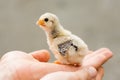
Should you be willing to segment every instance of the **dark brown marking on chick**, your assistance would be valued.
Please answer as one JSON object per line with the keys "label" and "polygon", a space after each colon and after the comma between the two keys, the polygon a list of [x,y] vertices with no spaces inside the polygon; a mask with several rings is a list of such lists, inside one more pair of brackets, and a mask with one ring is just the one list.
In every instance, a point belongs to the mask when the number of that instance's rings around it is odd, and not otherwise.
{"label": "dark brown marking on chick", "polygon": [[75,51],[78,51],[78,47],[72,43],[71,46],[73,46],[75,49]]}
{"label": "dark brown marking on chick", "polygon": [[51,33],[52,37],[55,38],[59,36],[59,32],[56,30],[52,30]]}
{"label": "dark brown marking on chick", "polygon": [[70,47],[73,46],[75,49],[76,52],[78,49],[78,47],[77,46],[73,44],[72,40],[69,40],[65,42],[58,45],[59,53],[63,56],[65,56],[67,53]]}

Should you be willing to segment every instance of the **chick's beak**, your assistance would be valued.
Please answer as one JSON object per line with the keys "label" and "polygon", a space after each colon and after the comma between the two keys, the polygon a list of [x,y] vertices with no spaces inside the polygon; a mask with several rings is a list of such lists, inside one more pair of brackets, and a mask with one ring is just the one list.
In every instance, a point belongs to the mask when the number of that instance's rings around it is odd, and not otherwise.
{"label": "chick's beak", "polygon": [[39,20],[35,23],[38,25],[44,26],[45,25],[44,20]]}

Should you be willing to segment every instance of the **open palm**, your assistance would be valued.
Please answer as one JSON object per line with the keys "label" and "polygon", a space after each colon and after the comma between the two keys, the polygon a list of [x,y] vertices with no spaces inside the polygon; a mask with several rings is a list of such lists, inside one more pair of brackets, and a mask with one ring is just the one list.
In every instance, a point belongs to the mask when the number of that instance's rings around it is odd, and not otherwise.
{"label": "open palm", "polygon": [[[2,80],[7,80],[8,77],[8,79],[9,80],[38,80],[44,76],[50,73],[58,71],[76,71],[80,69],[81,69],[81,67],[90,66],[95,66],[93,67],[98,68],[106,61],[112,56],[112,54],[110,50],[103,48],[105,49],[100,49],[94,52],[91,52],[91,54],[87,55],[83,61],[83,62],[82,66],[80,67],[76,67],[67,65],[63,65],[51,63],[46,62],[49,60],[50,56],[49,52],[45,50],[36,51],[29,54],[28,54],[24,52],[19,51],[15,51],[9,52],[2,57],[0,63],[1,67],[0,65],[0,71],[1,69],[4,73],[0,74],[0,75],[2,78]],[[9,76],[7,77],[3,75],[6,74]]]}

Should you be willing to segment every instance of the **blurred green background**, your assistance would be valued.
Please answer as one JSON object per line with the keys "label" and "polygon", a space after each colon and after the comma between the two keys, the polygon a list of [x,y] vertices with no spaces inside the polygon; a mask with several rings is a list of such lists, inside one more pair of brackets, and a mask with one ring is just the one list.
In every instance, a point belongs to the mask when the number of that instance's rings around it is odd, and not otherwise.
{"label": "blurred green background", "polygon": [[[120,0],[0,0],[0,54],[1,56],[6,53],[6,52],[15,50],[19,50],[27,52],[31,52],[37,50],[44,49],[48,49],[48,46],[46,40],[46,36],[43,30],[37,26],[35,24],[38,19],[40,15],[46,12],[50,12],[56,14],[59,18],[62,25],[67,29],[71,31],[75,34],[79,36],[88,44],[89,48],[89,49],[94,50],[98,49],[102,47],[106,47],[110,48],[113,52],[114,53],[114,57],[105,64],[104,65],[105,71],[105,75],[103,80],[120,80],[120,48],[120,19]],[[53,58],[54,57],[52,57],[51,62]]]}

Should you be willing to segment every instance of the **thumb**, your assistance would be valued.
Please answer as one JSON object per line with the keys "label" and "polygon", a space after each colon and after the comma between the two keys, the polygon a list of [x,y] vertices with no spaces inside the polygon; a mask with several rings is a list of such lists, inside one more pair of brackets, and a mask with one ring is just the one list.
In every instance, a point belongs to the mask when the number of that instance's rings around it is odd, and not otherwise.
{"label": "thumb", "polygon": [[76,75],[80,77],[78,77],[79,79],[77,80],[90,80],[94,78],[97,74],[97,72],[95,68],[93,67],[86,67],[76,72]]}
{"label": "thumb", "polygon": [[43,62],[47,62],[48,61],[50,57],[50,53],[46,50],[39,50],[37,51],[31,52],[30,55],[31,55],[37,60]]}
{"label": "thumb", "polygon": [[90,80],[94,78],[97,74],[97,72],[95,68],[93,67],[88,67],[84,68],[81,68],[79,71],[73,72],[60,71],[52,73],[49,74],[45,76],[41,79],[39,80]]}

